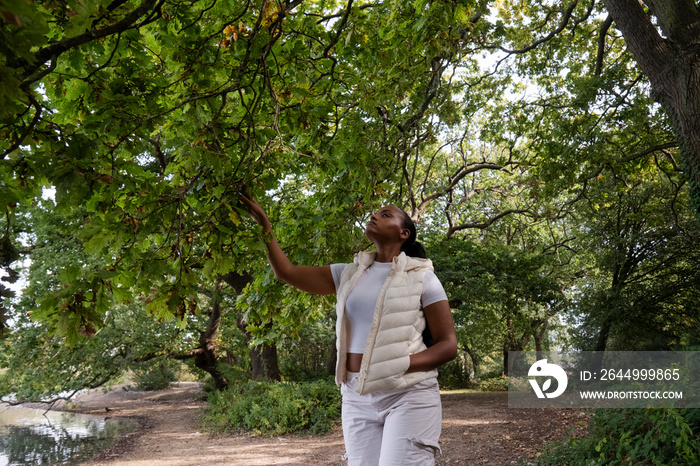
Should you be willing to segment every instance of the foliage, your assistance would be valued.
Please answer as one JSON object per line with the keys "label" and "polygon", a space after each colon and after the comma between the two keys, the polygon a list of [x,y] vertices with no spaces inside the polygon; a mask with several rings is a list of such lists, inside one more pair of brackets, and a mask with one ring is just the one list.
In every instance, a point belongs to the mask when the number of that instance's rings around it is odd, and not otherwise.
{"label": "foliage", "polygon": [[446,390],[450,390],[467,388],[471,388],[472,382],[470,375],[470,365],[466,362],[466,358],[463,354],[458,354],[457,358],[449,362],[438,368],[438,381],[441,389]]}
{"label": "foliage", "polygon": [[[77,338],[73,346],[65,345],[65,339],[55,333],[56,323],[37,321],[32,318],[47,290],[58,289],[62,274],[69,270],[87,266],[91,260],[73,234],[80,223],[80,216],[57,215],[53,201],[46,199],[26,211],[26,217],[16,217],[15,226],[23,229],[24,246],[31,250],[34,260],[24,267],[23,273],[28,283],[19,299],[12,306],[13,329],[1,343],[0,366],[6,369],[1,375],[0,397],[13,393],[20,400],[33,401],[49,399],[62,392],[70,393],[83,388],[94,388],[106,383],[130,370],[148,372],[145,366],[166,364],[165,359],[189,360],[194,358],[201,345],[200,338],[208,325],[207,307],[202,308],[198,314],[189,319],[187,327],[173,320],[162,321],[147,311],[144,297],[112,304],[103,319],[101,328],[90,338]],[[222,351],[236,356],[245,344],[241,339],[239,330],[233,324],[224,335],[231,340],[219,343]],[[66,325],[66,329],[79,335],[79,332],[88,333],[85,321],[79,325]],[[200,301],[206,305],[212,298],[203,294]],[[232,319],[230,313],[224,313],[226,319]]]}
{"label": "foliage", "polygon": [[598,409],[590,419],[588,435],[582,438],[571,438],[567,440],[550,444],[540,457],[528,460],[528,464],[543,465],[622,465],[626,464],[667,465],[687,465],[700,463],[700,410],[696,409]]}
{"label": "foliage", "polygon": [[[455,311],[454,318],[460,346],[467,349],[479,360],[496,351],[501,351],[516,340],[529,343],[538,327],[549,321],[559,311],[558,302],[562,300],[560,284],[552,271],[556,266],[553,256],[525,251],[517,247],[503,245],[498,242],[478,242],[465,238],[457,238],[430,245],[429,249],[438,276],[441,280]],[[476,376],[480,377],[479,368],[475,367]]]}
{"label": "foliage", "polygon": [[639,350],[681,349],[696,342],[698,322],[700,318],[700,277],[697,266],[700,256],[700,228],[690,212],[687,187],[679,174],[659,160],[641,160],[636,171],[604,170],[591,186],[577,212],[581,234],[579,243],[594,255],[594,270],[580,286],[574,316],[580,323],[576,334],[578,346],[586,349]]}
{"label": "foliage", "polygon": [[[2,51],[0,66],[14,92],[2,93],[0,124],[2,210],[10,224],[13,210],[37,197],[42,186],[55,186],[58,210],[66,214],[84,205],[84,224],[73,233],[88,254],[97,259],[61,275],[60,286],[48,291],[34,318],[47,322],[72,345],[81,337],[70,328],[81,324],[86,334],[94,334],[111,304],[141,294],[148,296],[147,308],[162,319],[195,315],[202,305],[198,286],[226,273],[261,271],[265,262],[249,260],[254,253],[262,259],[259,229],[251,228],[237,196],[246,188],[265,202],[267,192],[286,202],[275,215],[282,243],[312,239],[312,251],[290,251],[293,260],[313,264],[353,245],[355,232],[343,220],[358,217],[362,208],[394,177],[395,154],[387,148],[429,113],[444,114],[446,109],[432,105],[444,69],[469,21],[471,2],[385,2],[361,6],[334,2],[188,1],[137,2],[39,3],[31,10],[20,0],[2,9],[12,21],[2,21],[2,34],[10,39]],[[281,292],[263,294],[267,305],[257,306],[241,300],[249,326],[267,328]],[[289,307],[288,322],[299,322],[301,306]],[[384,107],[395,123],[387,129],[377,108]]]}
{"label": "foliage", "polygon": [[149,391],[161,390],[167,388],[171,382],[177,380],[176,366],[175,361],[159,359],[151,363],[141,364],[133,369],[134,377],[136,384],[138,390]]}
{"label": "foliage", "polygon": [[51,333],[46,326],[30,322],[28,318],[20,319],[16,324],[16,329],[1,342],[0,365],[7,369],[0,376],[0,396],[6,397],[12,394],[16,399],[24,401],[37,401],[53,399],[58,393],[69,394],[82,389],[99,387],[131,371],[150,379],[142,382],[149,384],[156,382],[155,378],[170,379],[169,370],[159,376],[160,370],[172,367],[164,359],[171,357],[178,351],[185,351],[192,345],[196,345],[191,333],[184,330],[174,323],[159,322],[138,305],[116,306],[113,313],[108,316],[102,329],[93,338],[80,340],[72,347],[67,347],[62,339]]}
{"label": "foliage", "polygon": [[315,435],[320,435],[329,431],[340,416],[340,406],[341,402],[339,389],[331,379],[322,379],[313,382],[295,383],[284,383],[264,381],[251,381],[231,387],[224,391],[210,393],[208,399],[209,405],[203,421],[206,430],[217,432],[232,432],[244,430],[260,434],[273,435],[305,431]]}
{"label": "foliage", "polygon": [[480,390],[485,391],[508,391],[508,380],[507,376],[501,376],[497,377],[488,378],[481,380],[478,386]]}
{"label": "foliage", "polygon": [[11,284],[16,282],[19,277],[18,271],[10,267],[12,263],[18,259],[20,255],[18,249],[13,245],[8,233],[5,233],[0,240],[0,339],[9,329],[9,309],[5,305],[15,294],[5,283]]}
{"label": "foliage", "polygon": [[334,322],[322,321],[309,323],[302,328],[298,339],[285,338],[278,347],[280,370],[284,380],[298,382],[322,379],[334,374],[336,352]]}

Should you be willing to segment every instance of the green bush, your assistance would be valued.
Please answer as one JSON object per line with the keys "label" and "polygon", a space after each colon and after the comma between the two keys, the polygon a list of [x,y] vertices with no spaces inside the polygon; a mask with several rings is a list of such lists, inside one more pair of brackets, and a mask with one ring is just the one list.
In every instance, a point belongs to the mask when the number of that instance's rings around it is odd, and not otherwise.
{"label": "green bush", "polygon": [[465,365],[462,357],[458,357],[438,368],[439,373],[438,380],[441,389],[450,390],[469,388],[475,383],[469,376],[469,368]]}
{"label": "green bush", "polygon": [[328,432],[340,417],[341,397],[338,387],[330,380],[318,380],[313,382],[296,383],[261,381],[251,381],[234,386],[219,392],[213,392],[208,396],[209,406],[203,420],[204,429],[214,432],[225,432],[248,431],[258,434],[277,435],[294,432],[307,431],[315,435],[320,435]]}
{"label": "green bush", "polygon": [[139,366],[141,367],[133,369],[134,377],[138,390],[149,391],[161,390],[167,388],[169,384],[177,379],[176,368],[176,362],[165,360],[154,360],[153,362]]}
{"label": "green bush", "polygon": [[700,465],[700,409],[650,409],[600,409],[591,417],[588,436],[583,438],[573,438],[548,445],[541,456],[527,461],[527,465],[583,465],[587,466],[602,465]]}
{"label": "green bush", "polygon": [[502,376],[493,377],[481,380],[479,384],[479,389],[485,391],[508,391],[508,377],[500,375]]}

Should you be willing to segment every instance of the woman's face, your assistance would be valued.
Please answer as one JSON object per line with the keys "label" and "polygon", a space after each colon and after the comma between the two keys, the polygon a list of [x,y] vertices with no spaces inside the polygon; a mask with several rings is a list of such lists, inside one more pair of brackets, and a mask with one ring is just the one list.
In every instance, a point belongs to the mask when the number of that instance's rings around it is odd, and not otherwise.
{"label": "woman's face", "polygon": [[370,219],[365,228],[365,235],[373,242],[394,242],[403,243],[410,235],[410,231],[403,227],[404,219],[404,214],[402,210],[394,206],[386,206],[381,208],[376,212],[371,215]]}

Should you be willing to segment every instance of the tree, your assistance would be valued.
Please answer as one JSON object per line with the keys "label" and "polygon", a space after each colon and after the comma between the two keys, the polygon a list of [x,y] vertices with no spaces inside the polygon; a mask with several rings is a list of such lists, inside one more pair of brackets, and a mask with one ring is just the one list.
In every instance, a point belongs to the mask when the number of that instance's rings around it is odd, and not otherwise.
{"label": "tree", "polygon": [[586,196],[586,203],[579,208],[581,236],[579,242],[594,253],[596,260],[595,275],[586,280],[581,288],[582,298],[578,300],[579,344],[589,350],[663,350],[693,347],[697,338],[695,330],[700,316],[700,309],[697,305],[700,280],[696,266],[699,252],[700,227],[689,213],[687,186],[679,173],[672,170],[672,166],[651,158],[640,164],[633,173],[606,169]]}
{"label": "tree", "polygon": [[563,307],[558,304],[564,299],[561,278],[557,277],[555,256],[524,250],[515,245],[504,245],[495,240],[476,242],[471,238],[445,240],[430,247],[437,274],[443,282],[452,306],[455,310],[455,320],[462,349],[471,357],[475,373],[479,373],[479,360],[493,352],[500,352],[503,362],[503,373],[508,374],[508,351],[522,351],[529,345],[537,343],[537,351],[543,350],[542,338],[549,322]]}
{"label": "tree", "polygon": [[624,36],[627,46],[641,69],[648,77],[655,95],[672,123],[679,145],[696,212],[700,217],[700,120],[697,116],[700,112],[700,76],[698,66],[700,59],[697,50],[700,34],[700,9],[695,1],[684,0],[671,3],[653,0],[645,2],[648,8],[633,0],[606,0],[605,5],[611,17]]}
{"label": "tree", "polygon": [[[602,5],[593,1],[573,1],[565,4],[540,2],[527,5],[499,3],[490,17],[481,16],[475,24],[475,41],[483,48],[494,51],[494,75],[500,69],[507,73],[513,60],[517,78],[509,82],[525,109],[557,112],[575,121],[567,136],[578,126],[578,131],[594,130],[610,117],[625,116],[620,120],[626,124],[637,125],[644,122],[650,129],[661,121],[654,105],[646,104],[653,119],[639,120],[624,114],[626,107],[633,108],[645,100],[644,92],[660,103],[668,119],[663,123],[671,129],[675,139],[658,136],[653,144],[629,143],[622,147],[629,157],[634,157],[636,147],[643,147],[638,152],[679,148],[696,212],[700,209],[698,184],[700,169],[697,110],[700,101],[697,71],[697,30],[700,26],[700,8],[691,0],[670,3],[651,0],[644,4],[631,0],[609,0]],[[520,112],[501,114],[507,118],[493,118],[495,131],[508,134],[508,129],[530,118]],[[568,102],[585,103],[596,93],[600,111],[590,126],[580,118],[586,109]],[[556,146],[569,143],[566,139],[559,141],[556,130],[546,132],[542,144]],[[524,92],[532,85],[536,86],[534,98]],[[588,147],[596,146],[595,140],[588,137]],[[617,34],[613,24],[621,31],[622,37]]]}
{"label": "tree", "polygon": [[[14,393],[17,399],[37,401],[53,397],[62,392],[71,394],[83,388],[96,388],[131,370],[143,373],[145,367],[161,361],[183,361],[211,376],[214,386],[221,388],[246,376],[245,356],[240,355],[246,348],[244,335],[236,328],[235,297],[212,285],[203,282],[199,292],[202,309],[186,322],[159,319],[147,312],[144,297],[113,303],[104,317],[102,327],[89,338],[76,338],[74,345],[66,346],[64,338],[51,332],[50,328],[64,325],[73,330],[82,328],[81,324],[31,321],[40,300],[63,280],[62,274],[80,275],[75,270],[95,259],[84,252],[81,244],[72,234],[81,219],[57,215],[53,201],[44,199],[14,222],[16,228],[27,227],[22,236],[33,260],[27,267],[24,276],[29,284],[11,308],[12,330],[5,338],[0,355],[0,365],[7,370],[1,375],[2,395]],[[240,368],[231,367],[237,361]],[[220,328],[225,328],[224,334],[220,335]]]}
{"label": "tree", "polygon": [[401,161],[404,135],[420,134],[421,121],[430,113],[448,113],[434,105],[442,85],[442,74],[455,51],[461,31],[469,22],[470,3],[387,2],[374,4],[247,1],[186,2],[145,0],[69,2],[29,5],[20,1],[2,5],[2,33],[6,39],[0,51],[3,92],[0,98],[0,196],[8,232],[46,187],[55,187],[58,214],[66,217],[81,216],[71,235],[87,257],[78,264],[66,264],[35,297],[41,304],[31,315],[74,346],[101,331],[113,306],[140,299],[156,319],[190,321],[202,331],[195,355],[199,365],[216,372],[216,362],[224,357],[215,344],[222,331],[221,283],[234,287],[240,318],[233,324],[247,333],[254,348],[273,356],[268,367],[274,372],[274,340],[297,334],[303,321],[331,308],[322,299],[302,298],[274,281],[265,263],[259,231],[251,226],[237,198],[247,188],[269,206],[281,241],[295,261],[312,265],[339,256],[346,259],[361,246],[361,230],[353,227],[395,177],[394,166]]}
{"label": "tree", "polygon": [[[236,197],[244,184],[258,194],[288,183],[298,190],[322,191],[332,177],[348,191],[311,199],[325,202],[330,214],[352,218],[376,186],[392,175],[392,153],[377,157],[382,127],[367,123],[380,118],[375,107],[392,103],[392,112],[404,113],[407,127],[421,119],[430,105],[434,85],[439,79],[444,52],[453,39],[443,21],[467,23],[466,4],[401,6],[401,1],[356,7],[353,3],[318,6],[297,1],[284,3],[219,1],[212,4],[150,1],[74,4],[2,7],[14,24],[3,23],[3,30],[14,33],[3,53],[3,71],[12,90],[3,100],[2,141],[4,210],[10,212],[14,203],[36,197],[42,184],[55,185],[58,207],[67,211],[82,203],[90,214],[77,234],[91,255],[114,258],[103,268],[83,268],[83,289],[58,290],[37,317],[51,320],[65,300],[81,304],[64,309],[80,321],[96,324],[106,308],[94,309],[93,297],[155,290],[148,308],[165,318],[195,312],[199,305],[194,289],[200,277],[245,271],[250,253],[260,249],[256,236],[244,222]],[[288,223],[287,229],[298,234],[333,225],[333,220],[307,225]],[[438,19],[443,36],[436,40],[432,20]],[[343,171],[351,160],[364,170]],[[369,34],[380,30],[380,41],[369,41]],[[387,96],[405,95],[401,103]]]}

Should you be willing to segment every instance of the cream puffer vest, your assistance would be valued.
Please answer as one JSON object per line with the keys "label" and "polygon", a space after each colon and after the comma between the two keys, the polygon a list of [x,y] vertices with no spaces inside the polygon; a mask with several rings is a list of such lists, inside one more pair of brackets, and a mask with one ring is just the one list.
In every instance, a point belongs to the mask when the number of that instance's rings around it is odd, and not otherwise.
{"label": "cream puffer vest", "polygon": [[[425,316],[420,303],[423,279],[426,272],[433,270],[432,262],[427,259],[408,257],[403,252],[393,259],[393,264],[386,280],[379,293],[369,334],[364,351],[357,387],[357,392],[362,395],[375,392],[402,388],[410,386],[437,375],[437,369],[407,373],[411,355],[427,349],[422,338],[422,333],[426,326]],[[345,317],[345,305],[346,299],[364,270],[374,262],[377,252],[361,252],[354,258],[354,263],[346,266],[342,272],[337,292],[337,304],[336,341],[337,351],[336,382],[339,386],[346,378],[347,347],[349,338],[349,330]]]}

